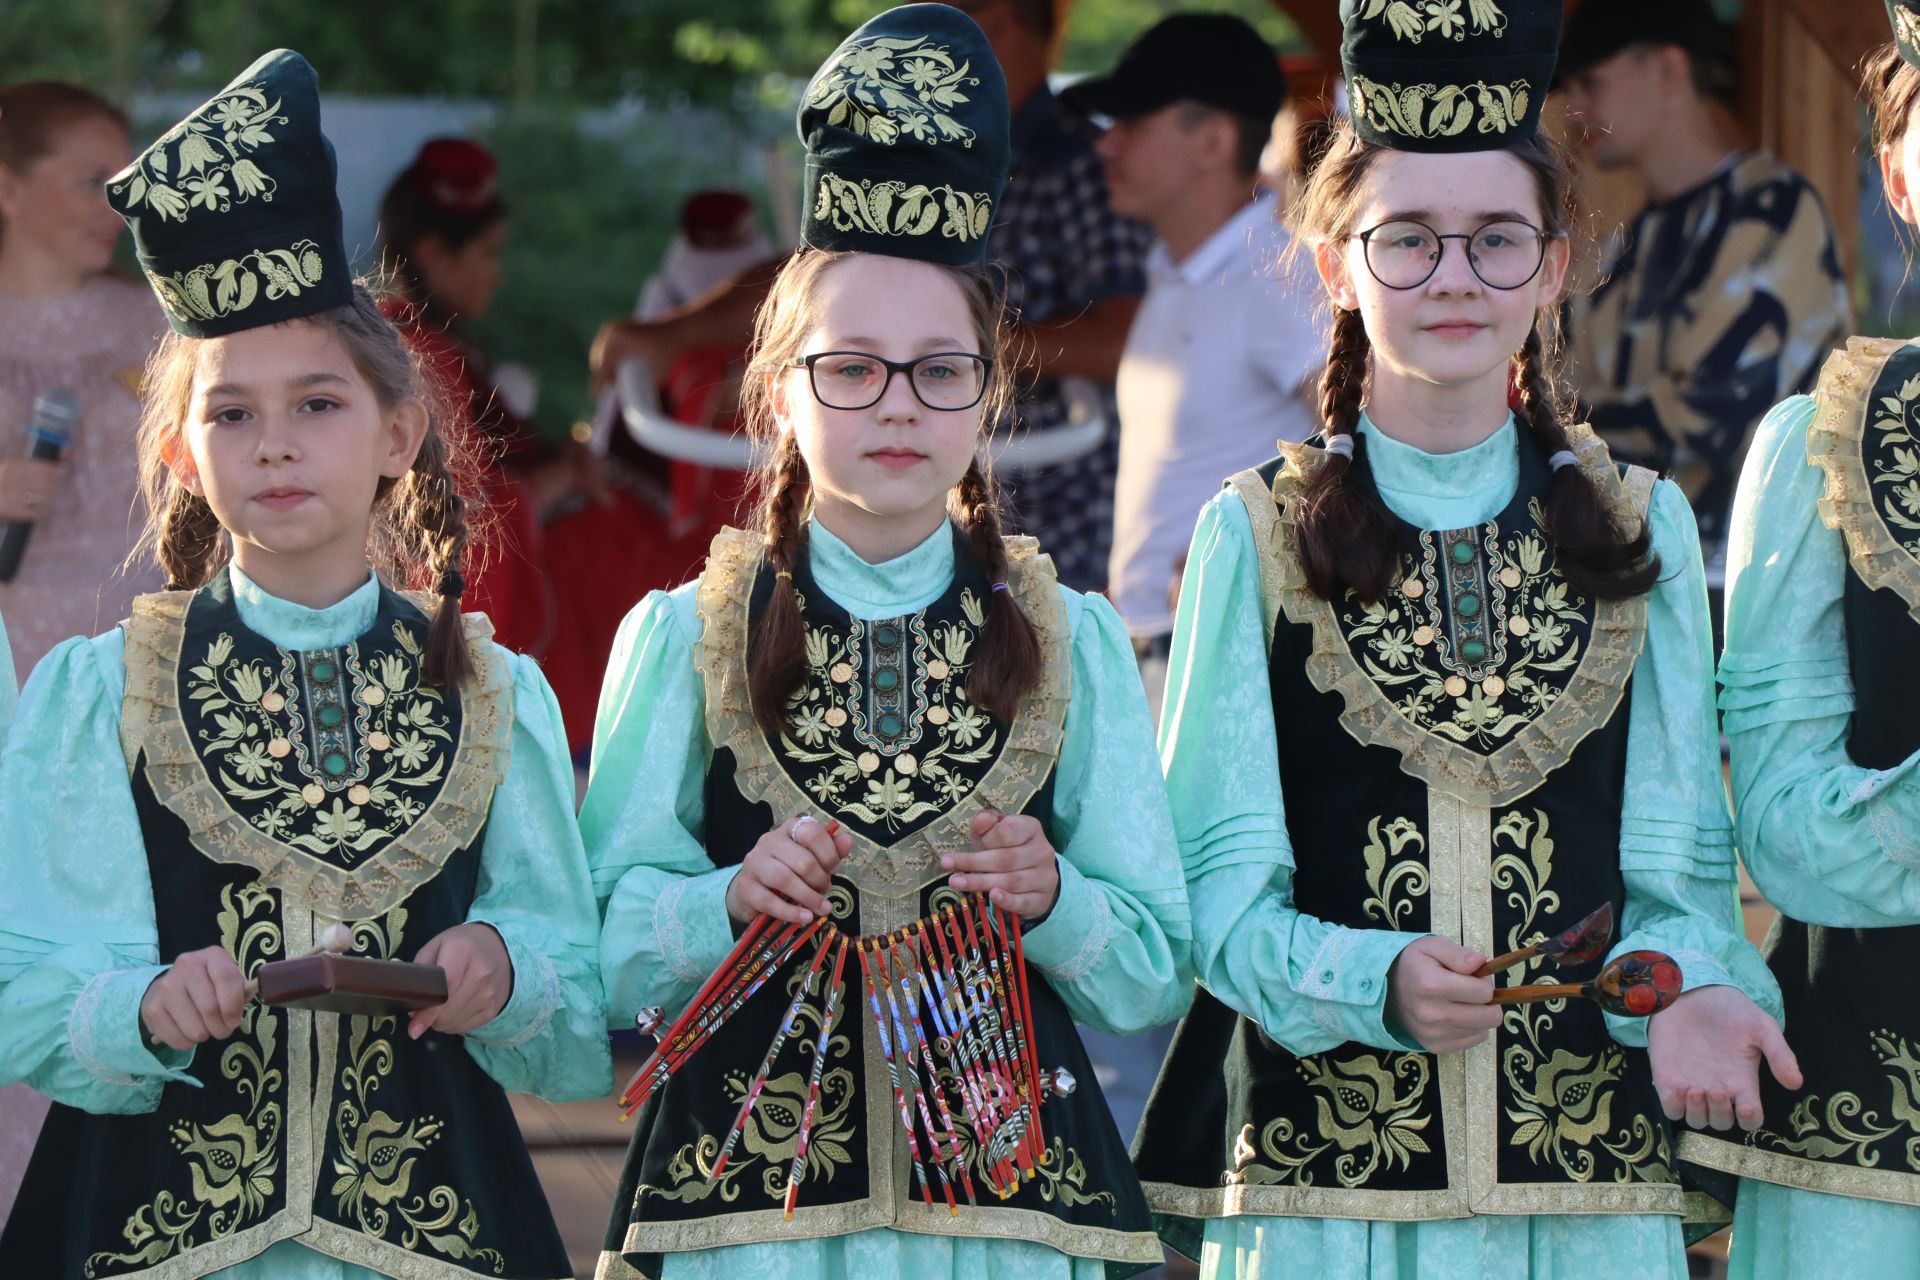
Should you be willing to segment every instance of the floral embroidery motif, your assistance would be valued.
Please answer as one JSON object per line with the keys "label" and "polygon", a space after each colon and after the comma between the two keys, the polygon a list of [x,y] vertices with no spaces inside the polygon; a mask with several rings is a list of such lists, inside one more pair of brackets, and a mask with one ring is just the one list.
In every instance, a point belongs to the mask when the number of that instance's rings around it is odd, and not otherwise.
{"label": "floral embroidery motif", "polygon": [[[1670,1182],[1671,1151],[1668,1136],[1645,1115],[1634,1114],[1623,1130],[1615,1133],[1612,1107],[1627,1066],[1623,1050],[1610,1039],[1601,1054],[1579,1054],[1560,1046],[1549,1051],[1544,1039],[1567,1002],[1560,1000],[1508,1007],[1502,1027],[1501,1067],[1505,1083],[1505,1118],[1516,1126],[1507,1140],[1510,1146],[1523,1148],[1534,1165],[1555,1166],[1574,1182],[1591,1182],[1599,1170],[1596,1148],[1615,1157],[1612,1181]],[[1546,886],[1551,876],[1554,843],[1544,811],[1503,813],[1494,826],[1493,845],[1498,852],[1491,867],[1493,889],[1523,915],[1509,932],[1506,949],[1517,949],[1540,937],[1537,921],[1561,909],[1560,894]],[[1507,987],[1526,983],[1545,961],[1538,955],[1499,978]]]}
{"label": "floral embroidery motif", "polygon": [[[205,1242],[226,1238],[263,1216],[281,1171],[282,1103],[277,1098],[285,1083],[284,1073],[274,1062],[284,1014],[257,1003],[249,1003],[237,1032],[219,1056],[220,1078],[233,1082],[246,1107],[209,1123],[178,1121],[169,1127],[173,1145],[188,1162],[192,1189],[184,1196],[164,1189],[130,1217],[121,1232],[132,1253],[92,1253],[84,1266],[87,1277],[95,1277],[103,1266],[130,1264],[147,1267]],[[253,883],[222,888],[218,916],[221,944],[248,977],[283,949],[275,894]],[[205,1224],[206,1240],[194,1239],[194,1231]]]}
{"label": "floral embroidery motif", "polygon": [[1495,523],[1486,524],[1471,568],[1481,585],[1469,592],[1456,581],[1445,591],[1437,567],[1436,545],[1465,546],[1465,541],[1422,533],[1423,562],[1406,561],[1403,588],[1374,603],[1350,594],[1337,606],[1340,626],[1366,674],[1400,715],[1423,731],[1488,755],[1522,728],[1544,715],[1563,693],[1582,656],[1592,625],[1588,602],[1560,575],[1537,501],[1529,504],[1536,528],[1504,535]]}
{"label": "floral embroidery motif", "polygon": [[1377,130],[1415,139],[1431,139],[1461,135],[1471,126],[1484,134],[1504,134],[1518,127],[1527,115],[1530,102],[1530,87],[1524,79],[1502,84],[1477,81],[1470,84],[1386,85],[1362,75],[1354,75],[1350,82],[1351,113],[1355,118],[1368,120]]}
{"label": "floral embroidery motif", "polygon": [[1879,514],[1894,534],[1895,541],[1910,554],[1920,559],[1920,436],[1914,432],[1915,402],[1920,399],[1920,374],[1913,375],[1890,393],[1881,395],[1869,414],[1869,432],[1862,446],[1869,468],[1869,482]]}
{"label": "floral embroidery motif", "polygon": [[[895,834],[960,802],[971,792],[1001,743],[1000,726],[968,699],[965,681],[986,615],[981,600],[969,589],[960,596],[961,618],[929,627],[924,614],[876,623],[853,621],[845,633],[809,622],[806,631],[807,678],[788,705],[788,729],[779,742],[782,761],[818,806],[869,827]],[[875,667],[875,637],[890,630],[913,649],[906,674],[897,666]]]}
{"label": "floral embroidery motif", "polygon": [[[340,1216],[351,1219],[364,1233],[383,1240],[398,1226],[400,1246],[416,1251],[425,1246],[448,1257],[487,1264],[498,1275],[505,1267],[499,1251],[475,1246],[479,1225],[476,1208],[446,1184],[415,1194],[412,1183],[420,1153],[436,1140],[445,1126],[434,1116],[403,1121],[373,1106],[372,1098],[394,1066],[394,1034],[400,1024],[395,1016],[344,1019],[351,1027],[347,1063],[339,1078],[343,1093],[333,1109],[337,1148],[331,1167],[335,1177],[330,1190]],[[408,913],[398,907],[381,919],[353,925],[355,952],[387,960],[396,953]]]}
{"label": "floral embroidery motif", "polygon": [[177,317],[193,320],[209,320],[246,310],[262,297],[271,301],[317,287],[322,281],[323,261],[316,242],[302,239],[289,248],[253,250],[242,257],[194,267],[190,271],[163,276],[153,272],[149,277],[165,308]]}
{"label": "floral embroidery motif", "polygon": [[1316,1115],[1314,1136],[1309,1136],[1287,1116],[1270,1121],[1260,1131],[1256,1147],[1252,1123],[1244,1126],[1235,1143],[1234,1168],[1225,1174],[1228,1184],[1314,1186],[1312,1163],[1324,1154],[1338,1150],[1333,1169],[1341,1187],[1362,1186],[1378,1169],[1409,1168],[1414,1156],[1432,1152],[1423,1134],[1434,1118],[1427,1099],[1432,1081],[1430,1056],[1416,1053],[1360,1053],[1342,1057],[1327,1052],[1298,1060],[1295,1067],[1313,1094]]}
{"label": "floral embroidery motif", "polygon": [[[408,626],[396,621],[391,632],[399,648],[364,658],[358,642],[331,653],[322,663],[334,667],[334,684],[351,681],[354,696],[329,698],[296,671],[296,656],[283,650],[278,670],[260,659],[236,659],[232,634],[221,633],[186,674],[186,711],[195,747],[224,794],[254,827],[283,844],[348,867],[372,849],[403,836],[444,781],[452,747],[451,721],[442,691],[420,684],[421,648]],[[327,710],[340,719],[337,725],[325,724]]]}
{"label": "floral embroidery motif", "polygon": [[1427,841],[1415,823],[1405,818],[1395,819],[1382,828],[1380,817],[1368,823],[1368,844],[1362,852],[1366,882],[1373,895],[1362,903],[1367,920],[1377,920],[1384,929],[1407,930],[1415,926],[1416,900],[1426,895],[1430,883],[1426,862]]}
{"label": "floral embroidery motif", "polygon": [[882,145],[892,145],[902,134],[932,145],[951,140],[970,148],[976,132],[947,113],[951,108],[971,100],[963,90],[979,84],[979,77],[970,75],[970,62],[957,63],[949,50],[919,37],[876,38],[858,43],[819,75],[808,89],[806,107],[827,110],[827,125],[847,128]]}
{"label": "floral embroidery motif", "polygon": [[248,156],[274,139],[269,127],[289,121],[280,113],[281,99],[270,102],[260,86],[247,86],[227,92],[171,129],[120,178],[111,184],[113,193],[131,207],[144,204],[163,219],[185,222],[194,207],[225,213],[237,199],[243,203],[255,197],[271,202],[278,183]]}
{"label": "floral embroidery motif", "polygon": [[888,236],[925,236],[938,231],[941,236],[966,242],[984,237],[992,223],[992,200],[986,193],[963,193],[945,184],[935,187],[895,180],[854,182],[831,172],[822,173],[813,214],[815,220],[829,220],[836,229]]}
{"label": "floral embroidery motif", "polygon": [[1462,0],[1366,0],[1358,16],[1363,20],[1384,19],[1395,38],[1417,44],[1428,32],[1459,41],[1466,37],[1469,20],[1475,35],[1491,34],[1498,38],[1504,36],[1507,20],[1496,0],[1466,0],[1467,15],[1461,16]]}
{"label": "floral embroidery motif", "polygon": [[[1824,1099],[1814,1094],[1797,1102],[1787,1121],[1793,1137],[1762,1129],[1754,1138],[1762,1146],[1777,1148],[1813,1160],[1840,1161],[1866,1168],[1880,1168],[1883,1154],[1891,1157],[1890,1167],[1909,1171],[1920,1159],[1920,1056],[1906,1038],[1884,1029],[1869,1033],[1872,1050],[1886,1072],[1889,1088],[1886,1100],[1890,1115],[1883,1121],[1857,1092],[1841,1092]],[[1873,1149],[1890,1139],[1899,1145],[1885,1152]]]}

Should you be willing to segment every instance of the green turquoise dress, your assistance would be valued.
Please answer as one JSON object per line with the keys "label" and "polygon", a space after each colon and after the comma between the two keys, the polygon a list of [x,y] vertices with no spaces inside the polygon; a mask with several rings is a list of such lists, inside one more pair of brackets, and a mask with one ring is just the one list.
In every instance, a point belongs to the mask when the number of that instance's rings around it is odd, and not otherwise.
{"label": "green turquoise dress", "polygon": [[[719,541],[701,581],[645,599],[622,627],[602,697],[582,826],[604,919],[602,957],[613,1025],[625,1025],[645,1005],[677,1011],[731,950],[735,936],[723,902],[735,865],[714,865],[709,694],[720,661],[702,639],[719,588]],[[1043,588],[1064,610],[1070,693],[1052,772],[1049,822],[1059,857],[1060,892],[1051,914],[1024,934],[1025,957],[1079,1021],[1118,1033],[1151,1027],[1178,1016],[1190,988],[1188,910],[1145,702],[1125,628],[1106,600],[1055,586],[1048,571]],[[923,1217],[917,1200],[899,1212],[894,1225],[868,1229],[800,1228],[805,1195],[800,1219],[783,1229],[777,1209],[747,1215],[734,1242],[664,1250],[660,1273],[675,1280],[781,1274],[799,1277],[996,1277],[1008,1280],[1102,1276],[1104,1262],[1074,1253],[1075,1239],[1098,1239],[1151,1265],[1159,1249],[1145,1225],[1138,1237],[1057,1235],[1054,1219],[1034,1212],[1017,1219],[967,1218]],[[957,572],[956,539],[946,526],[900,558],[870,565],[817,520],[808,527],[810,582],[853,622],[898,619],[912,632],[917,614],[952,594]],[[603,1255],[601,1275],[633,1275],[617,1248]],[[808,722],[794,732],[818,747],[826,731]],[[707,1073],[754,1068],[745,1060],[704,1067]],[[615,1205],[615,1240],[628,1227],[625,1206]],[[1032,618],[1048,602],[1028,595],[1022,604]],[[1120,1177],[1133,1178],[1122,1148],[1116,1147]],[[916,748],[931,759],[930,735]]]}
{"label": "green turquoise dress", "polygon": [[[0,766],[0,828],[9,834],[0,867],[0,1082],[22,1080],[60,1104],[92,1113],[132,1115],[154,1111],[168,1082],[199,1083],[186,1073],[196,1057],[221,1052],[213,1043],[185,1053],[147,1047],[139,1023],[140,998],[160,972],[154,897],[121,734],[127,635],[118,630],[62,643],[37,666],[24,690]],[[600,1097],[611,1086],[602,991],[597,972],[597,919],[573,813],[571,767],[558,709],[534,661],[495,649],[511,680],[510,763],[493,799],[480,853],[479,885],[467,917],[497,929],[514,964],[514,989],[502,1012],[458,1043],[502,1088],[558,1099]],[[294,652],[334,648],[366,634],[383,595],[376,578],[331,607],[315,610],[273,597],[233,568],[232,597],[242,623],[273,644]],[[187,1236],[200,1249],[175,1256],[168,1276],[212,1275],[233,1280],[354,1280],[392,1273],[320,1253],[293,1238],[262,1244],[208,1242],[205,1225]],[[477,1273],[435,1259],[413,1258],[411,1275],[442,1277]],[[98,1247],[134,1250],[154,1238],[130,1223],[127,1238],[98,1241]],[[228,1265],[208,1266],[217,1252],[237,1257]]]}
{"label": "green turquoise dress", "polygon": [[[1160,743],[1193,910],[1195,968],[1206,993],[1307,1064],[1342,1045],[1417,1051],[1387,1016],[1388,973],[1398,953],[1424,931],[1385,927],[1408,909],[1394,897],[1428,893],[1427,871],[1384,879],[1380,918],[1370,927],[1337,926],[1296,906],[1296,879],[1302,872],[1277,764],[1290,712],[1285,698],[1270,713],[1269,637],[1262,613],[1263,561],[1244,488],[1235,486],[1215,497],[1201,513],[1180,597]],[[1713,723],[1710,640],[1703,573],[1694,520],[1677,488],[1653,484],[1649,523],[1665,572],[1646,600],[1645,642],[1631,668],[1617,866],[1625,897],[1612,951],[1652,947],[1680,960],[1687,988],[1731,982],[1777,1014],[1774,986],[1736,919],[1734,852]],[[1305,1274],[1337,1280],[1411,1280],[1415,1277],[1599,1275],[1677,1280],[1687,1275],[1677,1189],[1662,1212],[1632,1211],[1633,1200],[1605,1212],[1421,1209],[1419,1196],[1341,1202],[1337,1186],[1316,1199],[1337,1164],[1283,1215],[1222,1207],[1218,1193],[1158,1187],[1143,1166],[1154,1207],[1185,1214],[1207,1280],[1276,1280]],[[1360,443],[1381,500],[1414,530],[1475,530],[1507,508],[1522,480],[1522,445],[1512,418],[1483,442],[1454,454],[1432,455],[1387,436],[1363,416]],[[1382,672],[1405,671],[1421,638],[1387,628],[1372,653]],[[1607,1017],[1606,1029],[1620,1046],[1645,1047],[1647,1022]],[[1553,655],[1568,641],[1537,611],[1530,637],[1536,654]],[[1495,861],[1494,884],[1516,895],[1529,883],[1523,862]],[[1401,1129],[1401,1155],[1424,1152],[1434,1130],[1430,1116]],[[1173,1079],[1180,1041],[1159,1088],[1200,1090],[1200,1081]],[[1364,780],[1328,775],[1307,788],[1365,787]],[[1251,1129],[1235,1158],[1257,1166]],[[1406,1073],[1433,1055],[1389,1057]],[[1555,980],[1535,968],[1518,981]]]}

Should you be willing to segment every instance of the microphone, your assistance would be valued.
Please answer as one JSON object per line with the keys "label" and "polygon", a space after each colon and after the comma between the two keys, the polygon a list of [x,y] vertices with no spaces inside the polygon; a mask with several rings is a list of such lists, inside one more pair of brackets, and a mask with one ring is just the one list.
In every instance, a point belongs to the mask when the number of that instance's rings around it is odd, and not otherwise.
{"label": "microphone", "polygon": [[[33,404],[31,419],[25,431],[28,441],[28,459],[56,462],[71,440],[71,433],[80,420],[80,406],[76,394],[67,387],[56,387],[40,395]],[[0,583],[11,581],[17,573],[33,527],[32,521],[17,520],[7,523],[0,533]]]}

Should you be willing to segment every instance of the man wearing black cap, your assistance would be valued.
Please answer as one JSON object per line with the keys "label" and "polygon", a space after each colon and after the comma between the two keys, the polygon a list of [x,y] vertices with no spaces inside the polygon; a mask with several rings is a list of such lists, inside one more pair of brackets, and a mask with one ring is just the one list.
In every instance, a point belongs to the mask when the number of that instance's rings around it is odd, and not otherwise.
{"label": "man wearing black cap", "polygon": [[1170,591],[1200,509],[1226,476],[1270,457],[1275,439],[1304,440],[1313,427],[1299,388],[1324,362],[1324,347],[1313,320],[1316,291],[1287,282],[1276,268],[1287,241],[1271,197],[1255,199],[1258,163],[1286,89],[1273,51],[1249,24],[1232,15],[1196,12],[1172,15],[1139,37],[1109,75],[1080,82],[1062,94],[1063,106],[1108,125],[1098,146],[1114,212],[1146,222],[1158,237],[1147,259],[1148,292],[1128,336],[1117,379],[1121,439],[1108,589],[1140,652],[1151,699],[1156,700],[1173,623]]}
{"label": "man wearing black cap", "polygon": [[1604,279],[1590,295],[1570,300],[1568,315],[1575,380],[1597,428],[1617,456],[1671,472],[1693,503],[1710,563],[1720,551],[1737,476],[1754,426],[1773,403],[1811,388],[1822,359],[1850,330],[1849,308],[1832,229],[1820,199],[1805,179],[1762,151],[1733,149],[1724,137],[1713,102],[1731,97],[1731,35],[1705,0],[1586,0],[1569,21],[1560,57],[1560,77],[1588,153],[1599,168],[1637,170],[1647,186],[1649,202],[1606,251]]}

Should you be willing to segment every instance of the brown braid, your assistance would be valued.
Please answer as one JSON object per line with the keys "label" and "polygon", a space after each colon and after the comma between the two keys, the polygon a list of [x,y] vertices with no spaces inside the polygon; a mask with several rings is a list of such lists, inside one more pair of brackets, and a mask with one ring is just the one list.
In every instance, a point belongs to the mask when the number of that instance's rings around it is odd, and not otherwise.
{"label": "brown braid", "polygon": [[183,487],[176,487],[161,518],[156,540],[156,554],[165,573],[167,590],[192,590],[205,582],[225,556],[227,550],[222,528],[208,502]]}
{"label": "brown braid", "polygon": [[[977,705],[999,718],[1009,721],[1016,716],[1021,698],[1039,681],[1044,659],[1038,636],[1010,589],[990,589],[987,619],[968,678],[967,693]],[[956,489],[957,509],[977,563],[992,584],[1007,583],[1008,563],[1001,528],[1001,499],[995,480],[976,457]]]}
{"label": "brown braid", "polygon": [[776,572],[772,595],[750,641],[749,688],[756,721],[768,735],[784,733],[788,701],[801,686],[806,673],[805,630],[797,589],[791,577],[805,537],[802,527],[810,504],[811,475],[793,434],[782,435],[774,470],[762,493],[760,524],[764,534],[766,558]]}
{"label": "brown braid", "polygon": [[429,433],[413,463],[392,497],[407,528],[401,536],[416,549],[408,561],[423,566],[429,589],[440,597],[432,618],[424,648],[422,680],[438,687],[458,687],[474,674],[475,663],[461,618],[464,558],[468,541],[467,505],[448,466],[445,444],[439,434]]}
{"label": "brown braid", "polygon": [[[1632,538],[1621,529],[1585,471],[1577,463],[1554,470],[1544,512],[1546,526],[1554,541],[1560,571],[1578,591],[1597,598],[1618,599],[1644,594],[1658,578],[1661,566],[1652,552],[1647,520],[1641,520]],[[1515,382],[1525,423],[1531,428],[1543,453],[1548,456],[1570,448],[1562,421],[1565,405],[1538,322],[1515,359]]]}
{"label": "brown braid", "polygon": [[[1400,554],[1391,518],[1379,501],[1347,483],[1351,462],[1339,453],[1329,453],[1302,489],[1297,535],[1298,549],[1309,587],[1324,599],[1338,599],[1350,588],[1366,601],[1378,600],[1390,589]],[[1335,308],[1327,360],[1321,381],[1322,432],[1329,438],[1356,432],[1367,383],[1371,346],[1360,312]]]}

